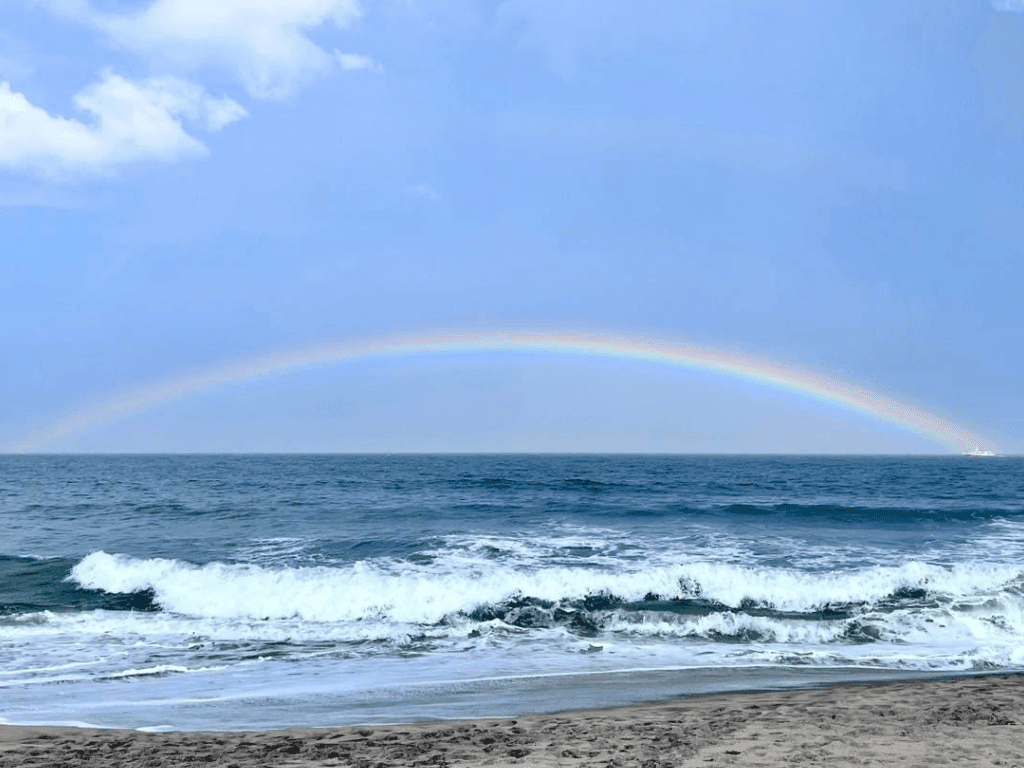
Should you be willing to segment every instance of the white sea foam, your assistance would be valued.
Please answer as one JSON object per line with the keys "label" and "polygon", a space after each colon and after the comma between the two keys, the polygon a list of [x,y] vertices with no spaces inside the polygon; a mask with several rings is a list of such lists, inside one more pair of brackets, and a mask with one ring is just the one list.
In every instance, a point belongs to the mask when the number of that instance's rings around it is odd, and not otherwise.
{"label": "white sea foam", "polygon": [[51,676],[44,677],[36,675],[6,679],[0,682],[0,688],[8,688],[19,687],[30,685],[62,683],[66,683],[94,679],[87,675],[73,675]]}
{"label": "white sea foam", "polygon": [[88,661],[24,668],[0,670],[0,678],[28,673],[56,672],[61,670],[76,669],[95,666],[103,662],[99,659],[93,659]]}
{"label": "white sea foam", "polygon": [[604,629],[615,632],[662,637],[672,637],[714,640],[720,638],[749,638],[754,641],[764,643],[781,643],[805,645],[828,644],[842,639],[849,626],[850,621],[816,622],[787,620],[733,613],[720,612],[698,617],[682,617],[674,621],[648,614],[643,616],[620,614],[605,624]]}
{"label": "white sea foam", "polygon": [[162,664],[144,668],[131,668],[103,675],[101,679],[119,679],[137,677],[154,676],[195,672],[212,671],[216,669],[222,669],[226,667],[202,667],[194,669],[180,665]]}
{"label": "white sea foam", "polygon": [[148,667],[122,669],[102,671],[97,674],[71,674],[44,676],[32,673],[37,670],[26,669],[13,671],[21,676],[0,680],[0,688],[8,688],[42,684],[69,683],[81,681],[114,680],[188,673],[213,671],[228,667],[202,667],[190,668],[185,666],[170,664],[161,664]]}
{"label": "white sea foam", "polygon": [[[295,619],[318,622],[388,621],[403,624],[434,624],[449,616],[523,595],[553,602],[576,600],[603,592],[627,601],[639,601],[652,591],[663,599],[698,597],[735,608],[751,603],[782,611],[813,612],[831,605],[876,604],[900,589],[921,589],[945,599],[1011,599],[1003,590],[1021,583],[1019,567],[978,563],[947,567],[920,562],[820,573],[812,573],[700,561],[629,569],[634,563],[620,564],[618,569],[553,566],[518,567],[455,552],[424,566],[391,559],[364,561],[341,567],[279,568],[215,563],[199,566],[179,560],[136,558],[96,551],[77,564],[69,577],[84,588],[124,594],[152,589],[157,603],[167,612],[191,617],[253,619]],[[1019,599],[1012,601],[1019,616]]]}

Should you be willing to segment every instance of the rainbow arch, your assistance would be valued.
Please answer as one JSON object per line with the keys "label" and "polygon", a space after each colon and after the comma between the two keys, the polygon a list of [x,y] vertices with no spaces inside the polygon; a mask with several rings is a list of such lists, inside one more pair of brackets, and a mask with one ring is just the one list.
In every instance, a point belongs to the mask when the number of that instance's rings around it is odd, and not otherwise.
{"label": "rainbow arch", "polygon": [[679,368],[712,372],[792,392],[872,417],[925,437],[951,451],[968,451],[988,445],[984,438],[947,419],[872,390],[803,369],[712,348],[640,337],[596,333],[532,331],[460,331],[349,342],[320,344],[218,366],[199,373],[168,379],[130,391],[80,410],[30,434],[7,450],[14,452],[32,452],[116,418],[137,413],[155,405],[194,395],[220,386],[273,377],[301,370],[359,360],[408,356],[492,352],[542,352],[649,362]]}

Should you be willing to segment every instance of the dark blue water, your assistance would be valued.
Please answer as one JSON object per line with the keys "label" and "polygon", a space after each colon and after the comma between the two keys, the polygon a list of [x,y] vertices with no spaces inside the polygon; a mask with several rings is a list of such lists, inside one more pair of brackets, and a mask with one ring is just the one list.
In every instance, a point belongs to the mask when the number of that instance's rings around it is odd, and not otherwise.
{"label": "dark blue water", "polygon": [[0,718],[12,722],[81,722],[138,727],[267,727],[498,714],[571,705],[596,706],[658,695],[872,675],[1017,669],[1024,665],[1024,459],[1002,457],[464,456],[203,456],[3,456],[0,467]]}

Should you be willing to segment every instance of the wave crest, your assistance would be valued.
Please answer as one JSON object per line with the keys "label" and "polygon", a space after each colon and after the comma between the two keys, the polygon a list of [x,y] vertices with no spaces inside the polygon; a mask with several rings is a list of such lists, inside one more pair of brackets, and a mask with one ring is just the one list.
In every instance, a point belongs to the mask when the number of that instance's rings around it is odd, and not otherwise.
{"label": "wave crest", "polygon": [[997,598],[1020,602],[1022,577],[1020,569],[976,563],[950,568],[919,562],[835,572],[812,573],[700,561],[628,570],[558,567],[521,568],[455,555],[426,564],[386,559],[363,561],[343,567],[272,568],[248,564],[211,563],[199,565],[180,560],[158,558],[142,559],[99,551],[87,556],[73,568],[69,579],[86,589],[125,594],[147,593],[163,611],[204,618],[294,619],[319,622],[347,622],[373,620],[432,625],[456,615],[485,621],[517,615],[519,625],[544,624],[525,608],[529,605],[550,614],[557,608],[565,614],[598,615],[613,610],[640,609],[696,615],[724,612],[829,620],[869,610],[889,611]]}

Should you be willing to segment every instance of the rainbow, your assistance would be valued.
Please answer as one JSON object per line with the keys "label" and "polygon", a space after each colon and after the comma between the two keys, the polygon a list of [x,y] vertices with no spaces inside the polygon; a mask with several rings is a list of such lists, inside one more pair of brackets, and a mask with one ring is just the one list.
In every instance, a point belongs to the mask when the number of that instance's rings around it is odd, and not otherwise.
{"label": "rainbow", "polygon": [[12,452],[34,452],[111,420],[143,411],[147,408],[226,385],[269,378],[296,371],[354,361],[420,355],[448,355],[489,352],[550,353],[638,361],[716,373],[788,391],[872,417],[923,436],[952,451],[972,451],[988,445],[983,438],[946,419],[876,391],[790,366],[705,347],[620,335],[574,332],[520,331],[494,332],[467,331],[315,345],[223,365],[195,374],[169,379],[145,386],[82,409],[32,433],[7,449]]}

